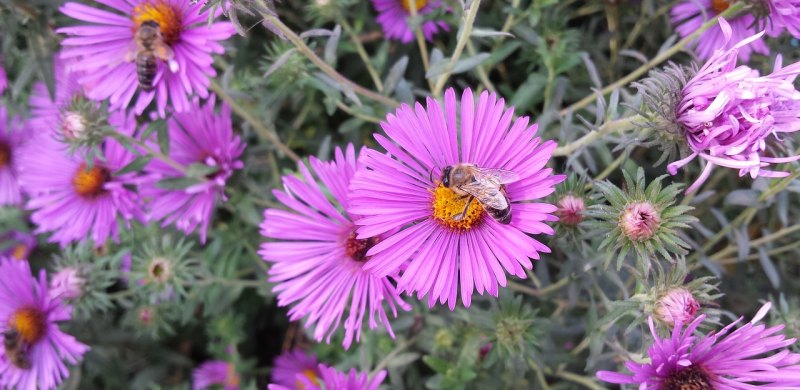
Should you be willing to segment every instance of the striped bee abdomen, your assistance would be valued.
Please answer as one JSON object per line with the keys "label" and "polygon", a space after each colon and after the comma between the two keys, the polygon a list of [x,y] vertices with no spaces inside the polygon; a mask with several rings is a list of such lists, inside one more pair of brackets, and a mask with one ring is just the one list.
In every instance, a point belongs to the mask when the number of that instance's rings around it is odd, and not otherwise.
{"label": "striped bee abdomen", "polygon": [[145,91],[149,91],[153,89],[153,82],[155,78],[157,70],[157,57],[151,52],[140,52],[136,58],[136,67],[138,82],[141,89]]}

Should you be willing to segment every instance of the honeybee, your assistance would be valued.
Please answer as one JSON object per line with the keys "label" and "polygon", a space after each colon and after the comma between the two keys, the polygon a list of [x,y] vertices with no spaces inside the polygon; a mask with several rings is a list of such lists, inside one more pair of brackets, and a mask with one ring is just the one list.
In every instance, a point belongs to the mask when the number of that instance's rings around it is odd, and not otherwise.
{"label": "honeybee", "polygon": [[150,19],[141,23],[135,34],[134,41],[135,45],[126,57],[127,62],[135,61],[139,88],[144,91],[151,91],[154,87],[153,83],[157,72],[157,65],[159,59],[167,63],[172,71],[176,71],[177,63],[173,61],[174,55],[174,51],[164,42],[159,23]]}
{"label": "honeybee", "polygon": [[519,175],[512,171],[500,169],[486,168],[480,168],[473,164],[462,163],[445,167],[442,172],[441,181],[444,186],[461,196],[469,196],[463,212],[452,218],[457,221],[464,218],[473,200],[477,199],[489,215],[501,224],[509,224],[511,220],[511,205],[504,186],[519,180]]}
{"label": "honeybee", "polygon": [[31,365],[28,355],[28,346],[24,341],[20,333],[12,328],[3,333],[3,345],[5,350],[5,354],[10,362],[13,365],[21,369],[29,369]]}

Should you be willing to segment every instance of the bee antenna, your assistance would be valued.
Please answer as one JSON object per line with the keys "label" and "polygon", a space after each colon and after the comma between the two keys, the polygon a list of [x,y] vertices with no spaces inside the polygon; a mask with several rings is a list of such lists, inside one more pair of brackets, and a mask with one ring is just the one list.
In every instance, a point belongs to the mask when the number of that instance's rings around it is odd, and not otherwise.
{"label": "bee antenna", "polygon": [[430,182],[433,182],[433,171],[435,168],[436,167],[432,167],[429,172],[429,178]]}

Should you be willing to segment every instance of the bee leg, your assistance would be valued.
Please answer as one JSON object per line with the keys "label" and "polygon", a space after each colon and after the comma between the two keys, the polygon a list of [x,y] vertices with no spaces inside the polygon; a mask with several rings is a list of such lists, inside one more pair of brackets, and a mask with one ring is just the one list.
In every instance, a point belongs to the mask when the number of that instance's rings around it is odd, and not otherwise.
{"label": "bee leg", "polygon": [[452,219],[455,221],[459,221],[463,219],[468,211],[472,201],[474,200],[474,196],[470,195],[467,195],[469,199],[468,199],[466,204],[463,210],[460,214],[455,215]]}

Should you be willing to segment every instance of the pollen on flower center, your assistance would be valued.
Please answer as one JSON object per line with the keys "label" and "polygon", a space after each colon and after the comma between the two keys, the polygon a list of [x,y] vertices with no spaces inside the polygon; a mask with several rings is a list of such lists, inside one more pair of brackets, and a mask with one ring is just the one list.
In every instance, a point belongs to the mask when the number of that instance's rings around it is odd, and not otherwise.
{"label": "pollen on flower center", "polygon": [[368,260],[367,253],[374,245],[378,243],[379,239],[378,237],[372,237],[365,239],[356,239],[356,232],[352,232],[347,238],[345,242],[345,255],[358,262],[362,262]]}
{"label": "pollen on flower center", "polygon": [[[416,10],[420,10],[426,6],[427,6],[428,1],[426,0],[414,0],[415,2],[415,8]],[[405,11],[410,12],[411,8],[412,5],[411,0],[401,0],[402,6],[403,7]]]}
{"label": "pollen on flower center", "polygon": [[661,390],[712,390],[713,388],[706,373],[703,368],[697,365],[692,365],[669,375],[662,383]]}
{"label": "pollen on flower center", "polygon": [[11,159],[11,150],[10,146],[5,143],[0,141],[0,168],[2,168],[7,165],[8,165]]}
{"label": "pollen on flower center", "polygon": [[45,334],[46,328],[45,315],[39,310],[35,308],[22,308],[13,313],[9,321],[9,327],[17,331],[23,341],[30,345],[40,341]]}
{"label": "pollen on flower center", "polygon": [[463,214],[468,201],[469,197],[461,196],[457,194],[449,188],[445,187],[440,183],[433,191],[433,217],[442,225],[453,229],[462,230],[466,230],[471,228],[482,220],[485,213],[482,205],[477,200],[473,200],[470,204],[468,209],[461,219],[455,220]]}
{"label": "pollen on flower center", "polygon": [[135,7],[132,18],[134,22],[134,33],[145,21],[154,21],[158,23],[165,43],[172,46],[180,37],[182,30],[182,26],[181,13],[175,10],[172,5],[163,0],[156,0],[154,1],[148,1]]}
{"label": "pollen on flower center", "polygon": [[20,244],[16,246],[15,246],[12,252],[11,253],[11,257],[18,260],[22,261],[25,260],[27,253],[28,247],[24,244]]}
{"label": "pollen on flower center", "polygon": [[[303,376],[304,376],[309,379],[312,383],[319,385],[319,380],[317,375],[315,371],[311,369],[304,369],[302,372]],[[304,390],[305,386],[303,382],[299,380],[295,380],[295,387],[299,390]]]}
{"label": "pollen on flower center", "polygon": [[728,0],[712,0],[712,7],[715,12],[720,13],[728,9],[730,5],[730,1]]}
{"label": "pollen on flower center", "polygon": [[88,198],[93,198],[105,192],[104,184],[111,180],[111,174],[107,169],[96,164],[89,170],[84,162],[76,172],[73,178],[72,183],[76,191],[80,196]]}

